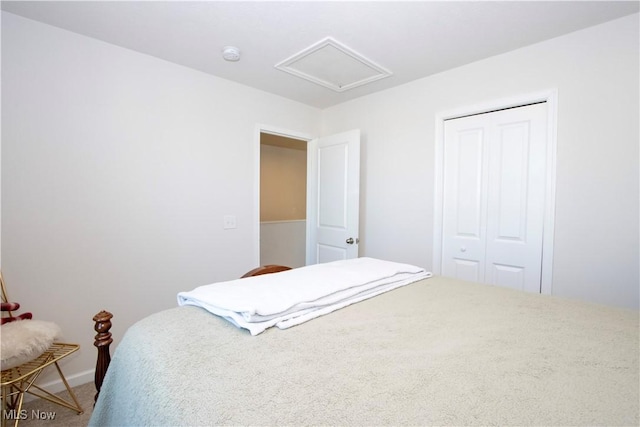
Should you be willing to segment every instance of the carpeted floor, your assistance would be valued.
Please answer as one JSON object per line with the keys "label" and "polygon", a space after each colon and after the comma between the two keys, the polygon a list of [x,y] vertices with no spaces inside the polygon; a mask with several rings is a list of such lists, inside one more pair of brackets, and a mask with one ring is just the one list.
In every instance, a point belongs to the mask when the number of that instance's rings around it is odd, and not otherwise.
{"label": "carpeted floor", "polygon": [[[87,427],[93,408],[95,389],[93,382],[72,388],[84,412],[79,415],[73,410],[57,405],[42,399],[37,399],[24,404],[22,413],[24,418],[19,422],[19,426],[23,427],[34,426],[46,426]],[[58,394],[65,399],[69,399],[69,394],[65,391]]]}

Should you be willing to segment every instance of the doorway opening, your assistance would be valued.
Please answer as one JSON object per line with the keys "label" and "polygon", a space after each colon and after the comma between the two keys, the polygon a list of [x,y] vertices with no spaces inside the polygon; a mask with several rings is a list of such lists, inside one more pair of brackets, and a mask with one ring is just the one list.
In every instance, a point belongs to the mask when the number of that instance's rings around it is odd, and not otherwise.
{"label": "doorway opening", "polygon": [[304,266],[306,262],[307,198],[307,140],[260,131],[260,198],[259,238],[260,244],[259,265],[275,264],[288,266],[293,268]]}

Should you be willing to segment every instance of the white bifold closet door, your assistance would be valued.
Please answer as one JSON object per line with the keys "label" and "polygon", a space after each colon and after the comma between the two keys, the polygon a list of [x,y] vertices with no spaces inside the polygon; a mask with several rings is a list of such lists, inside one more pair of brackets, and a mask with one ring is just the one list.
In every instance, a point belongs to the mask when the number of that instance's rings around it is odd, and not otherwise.
{"label": "white bifold closet door", "polygon": [[545,103],[525,106],[449,120],[445,122],[443,225],[442,275],[508,287],[540,293],[546,175],[546,147],[547,115]]}

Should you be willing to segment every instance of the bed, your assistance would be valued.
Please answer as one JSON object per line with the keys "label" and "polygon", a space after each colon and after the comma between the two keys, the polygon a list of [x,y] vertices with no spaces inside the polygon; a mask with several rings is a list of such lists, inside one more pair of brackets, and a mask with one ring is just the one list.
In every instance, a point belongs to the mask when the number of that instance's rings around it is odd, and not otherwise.
{"label": "bed", "polygon": [[130,327],[114,353],[90,422],[91,426],[160,425],[623,425],[639,425],[639,312],[615,308],[433,276],[398,288],[287,329],[270,328],[256,336],[199,307],[186,305],[153,314]]}

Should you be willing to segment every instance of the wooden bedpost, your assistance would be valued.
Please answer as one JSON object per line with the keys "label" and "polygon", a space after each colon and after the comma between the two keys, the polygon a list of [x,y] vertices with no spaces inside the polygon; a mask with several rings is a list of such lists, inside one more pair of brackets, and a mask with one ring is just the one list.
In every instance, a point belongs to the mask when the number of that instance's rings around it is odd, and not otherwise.
{"label": "wooden bedpost", "polygon": [[112,314],[103,310],[93,317],[95,324],[94,328],[97,333],[94,343],[98,350],[98,354],[96,366],[94,383],[95,381],[96,393],[94,399],[94,405],[97,400],[103,381],[110,363],[110,352],[109,345],[113,342],[112,335],[109,331],[112,325],[111,320],[113,316]]}

